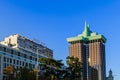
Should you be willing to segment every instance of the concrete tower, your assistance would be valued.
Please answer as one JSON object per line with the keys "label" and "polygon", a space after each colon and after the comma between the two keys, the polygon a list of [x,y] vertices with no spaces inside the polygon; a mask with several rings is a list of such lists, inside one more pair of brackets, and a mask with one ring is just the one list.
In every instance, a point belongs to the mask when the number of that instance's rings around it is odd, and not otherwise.
{"label": "concrete tower", "polygon": [[70,45],[69,46],[69,56],[71,56],[78,57],[79,59],[83,64],[84,69],[83,72],[82,77],[83,75],[83,80],[105,80],[106,74],[106,68],[105,63],[106,65],[105,61],[106,63],[105,58],[105,46],[106,38],[102,35],[95,32],[92,32],[90,29],[89,24],[85,23],[85,27],[83,33],[75,37],[67,38],[67,42],[68,41]]}

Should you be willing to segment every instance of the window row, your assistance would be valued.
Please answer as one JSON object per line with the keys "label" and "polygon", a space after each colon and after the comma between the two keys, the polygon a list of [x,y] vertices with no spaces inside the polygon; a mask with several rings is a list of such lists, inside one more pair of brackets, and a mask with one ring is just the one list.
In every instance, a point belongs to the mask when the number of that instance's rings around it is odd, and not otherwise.
{"label": "window row", "polygon": [[35,61],[37,61],[36,57],[29,55],[31,54],[28,55],[24,53],[18,52],[14,50],[11,50],[5,47],[0,46],[0,51],[6,52],[17,56],[20,57],[21,57]]}

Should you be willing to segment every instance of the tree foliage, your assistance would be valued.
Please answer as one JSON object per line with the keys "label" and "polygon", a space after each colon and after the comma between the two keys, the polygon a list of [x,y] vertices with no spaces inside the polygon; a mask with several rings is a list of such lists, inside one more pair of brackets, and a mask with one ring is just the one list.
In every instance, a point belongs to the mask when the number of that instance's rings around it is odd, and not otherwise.
{"label": "tree foliage", "polygon": [[61,62],[63,60],[55,60],[51,58],[40,58],[41,66],[42,72],[45,78],[45,80],[56,80],[60,79],[60,78],[62,74],[59,73],[61,73],[61,69],[64,64]]}
{"label": "tree foliage", "polygon": [[66,60],[68,67],[69,68],[67,68],[70,74],[70,78],[73,80],[73,79],[76,80],[80,80],[81,79],[81,75],[83,68],[82,69],[82,64],[79,60],[79,58],[75,57],[69,57],[68,55],[67,60],[67,62]]}

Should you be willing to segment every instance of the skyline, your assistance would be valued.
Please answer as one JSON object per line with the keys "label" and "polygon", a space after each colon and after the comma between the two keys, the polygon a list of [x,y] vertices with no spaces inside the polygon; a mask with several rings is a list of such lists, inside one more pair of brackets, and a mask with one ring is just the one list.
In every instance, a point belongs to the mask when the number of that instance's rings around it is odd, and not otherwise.
{"label": "skyline", "polygon": [[113,70],[113,74],[118,76],[114,76],[115,80],[119,80],[120,78],[120,70],[119,68],[120,62],[119,62],[115,60],[119,60],[119,55],[120,57],[119,50],[119,43],[120,37],[119,39],[120,30],[119,32],[120,26],[119,20],[120,22],[120,15],[119,17],[120,12],[119,7],[120,9],[120,1],[118,0],[109,0],[103,1],[105,0],[97,1],[93,0],[83,1],[67,1],[69,0],[63,1],[40,1],[34,0],[36,1],[20,0],[14,0],[10,1],[6,0],[1,0],[0,3],[0,28],[1,26],[0,33],[0,41],[4,39],[4,37],[6,37],[10,35],[18,33],[28,38],[33,39],[35,38],[41,42],[45,43],[47,47],[48,47],[54,51],[54,58],[57,59],[62,59],[64,63],[69,53],[68,50],[68,44],[66,40],[66,38],[73,36],[77,36],[77,35],[82,33],[84,29],[84,24],[86,20],[90,25],[91,30],[100,34],[102,34],[107,38],[106,49],[106,65],[107,71],[106,70],[107,75],[110,68]]}

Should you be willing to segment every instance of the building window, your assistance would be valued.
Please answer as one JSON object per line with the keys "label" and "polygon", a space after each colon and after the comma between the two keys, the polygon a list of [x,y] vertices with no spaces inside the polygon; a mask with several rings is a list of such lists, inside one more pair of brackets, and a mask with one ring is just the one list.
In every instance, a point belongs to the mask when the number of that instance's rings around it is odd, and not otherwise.
{"label": "building window", "polygon": [[15,58],[14,60],[14,65],[15,63]]}
{"label": "building window", "polygon": [[30,60],[32,60],[32,56],[30,56]]}
{"label": "building window", "polygon": [[18,56],[20,56],[20,52],[18,52]]}
{"label": "building window", "polygon": [[29,68],[32,68],[32,64],[29,63]]}
{"label": "building window", "polygon": [[4,63],[3,66],[3,68],[6,68],[6,63]]}
{"label": "building window", "polygon": [[4,47],[3,46],[3,51],[6,52],[6,48]]}
{"label": "building window", "polygon": [[34,63],[33,65],[33,69],[35,67]]}
{"label": "building window", "polygon": [[4,57],[4,62],[6,62],[6,57]]}
{"label": "building window", "polygon": [[9,64],[6,65],[9,66]]}
{"label": "building window", "polygon": [[22,65],[23,67],[24,65],[24,61]]}
{"label": "building window", "polygon": [[10,59],[10,63],[12,63],[12,59]]}
{"label": "building window", "polygon": [[9,58],[7,58],[7,62],[9,62]]}
{"label": "building window", "polygon": [[21,62],[20,60],[20,64],[21,66]]}
{"label": "building window", "polygon": [[28,63],[26,63],[26,68],[28,65]]}
{"label": "building window", "polygon": [[28,55],[24,54],[24,58],[28,57],[26,56]]}
{"label": "building window", "polygon": [[15,51],[11,50],[11,54],[15,53],[13,52]]}
{"label": "building window", "polygon": [[19,61],[17,59],[17,65],[19,65]]}

